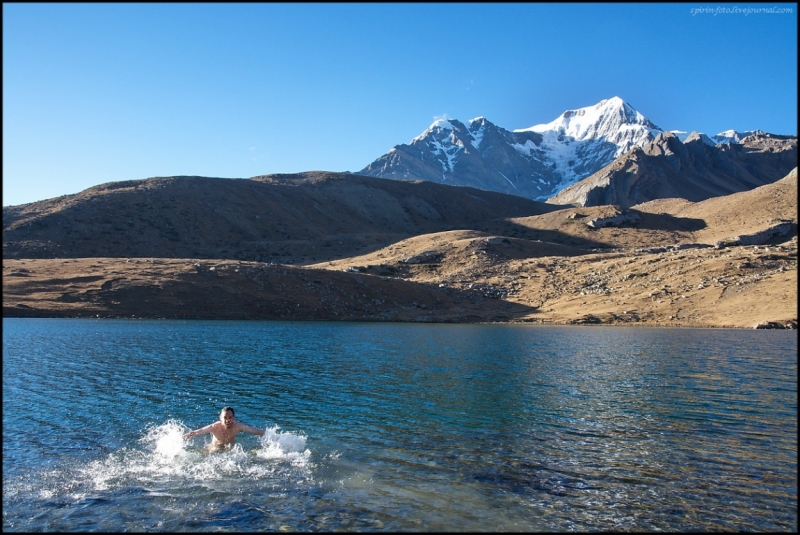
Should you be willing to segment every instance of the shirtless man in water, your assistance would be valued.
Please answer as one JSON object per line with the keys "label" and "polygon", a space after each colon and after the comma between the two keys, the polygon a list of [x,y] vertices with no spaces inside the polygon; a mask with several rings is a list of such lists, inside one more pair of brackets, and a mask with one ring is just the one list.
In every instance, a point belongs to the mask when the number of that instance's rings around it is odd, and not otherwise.
{"label": "shirtless man in water", "polygon": [[199,435],[211,433],[213,437],[208,447],[210,451],[220,450],[224,448],[230,448],[235,442],[236,435],[240,432],[246,432],[261,436],[264,436],[264,431],[256,429],[236,421],[234,417],[234,408],[227,406],[220,411],[219,421],[196,430],[191,431],[183,436],[184,441]]}

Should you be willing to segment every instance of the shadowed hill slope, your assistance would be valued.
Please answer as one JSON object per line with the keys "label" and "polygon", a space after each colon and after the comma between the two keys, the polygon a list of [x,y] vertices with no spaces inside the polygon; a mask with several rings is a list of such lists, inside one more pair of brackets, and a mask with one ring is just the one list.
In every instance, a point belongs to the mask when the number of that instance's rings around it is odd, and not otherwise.
{"label": "shadowed hill slope", "polygon": [[412,183],[340,173],[310,172],[293,175],[268,175],[247,180],[198,177],[170,177],[103,184],[73,195],[3,209],[3,258],[132,257],[193,258],[222,258],[289,263],[316,262],[364,253],[416,235],[447,230],[476,228],[493,219],[539,214],[561,208],[517,197],[463,187],[444,186],[431,183]]}
{"label": "shadowed hill slope", "polygon": [[796,234],[798,192],[797,167],[785,177],[778,181],[747,191],[737,193],[722,197],[716,197],[695,203],[680,199],[663,199],[649,202],[633,207],[641,212],[658,213],[667,213],[678,218],[704,221],[705,225],[694,233],[694,239],[701,243],[713,244],[719,242],[725,242],[742,235],[746,236],[767,233],[771,228],[784,227],[787,235]]}

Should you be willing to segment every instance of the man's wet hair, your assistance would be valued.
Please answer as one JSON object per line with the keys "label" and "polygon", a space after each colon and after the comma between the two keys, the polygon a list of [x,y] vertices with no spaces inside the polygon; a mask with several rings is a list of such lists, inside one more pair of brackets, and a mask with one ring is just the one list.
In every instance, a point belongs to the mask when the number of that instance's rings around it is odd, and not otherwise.
{"label": "man's wet hair", "polygon": [[226,406],[222,408],[220,412],[221,414],[226,412],[230,410],[235,417],[235,412],[233,408],[230,406]]}

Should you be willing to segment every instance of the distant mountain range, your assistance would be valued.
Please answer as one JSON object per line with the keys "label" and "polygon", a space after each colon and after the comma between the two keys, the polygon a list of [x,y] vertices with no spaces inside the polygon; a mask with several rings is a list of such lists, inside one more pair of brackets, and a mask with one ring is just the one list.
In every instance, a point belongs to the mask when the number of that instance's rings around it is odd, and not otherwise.
{"label": "distant mountain range", "polygon": [[[588,107],[566,111],[553,121],[524,129],[509,131],[479,116],[466,124],[454,119],[439,119],[408,144],[398,145],[357,173],[362,175],[403,180],[423,180],[453,185],[470,186],[481,189],[516,195],[540,201],[551,199],[566,189],[591,176],[637,148],[641,149],[667,134],[677,143],[700,141],[708,147],[742,144],[748,137],[769,135],[757,130],[744,132],[726,131],[714,136],[680,131],[665,132],[620,98],[615,96]],[[794,163],[776,169],[775,176],[759,177],[752,187],[780,179],[796,164],[796,137],[794,141]],[[727,194],[741,189],[725,186],[716,189]],[[591,202],[591,196],[584,200]]]}

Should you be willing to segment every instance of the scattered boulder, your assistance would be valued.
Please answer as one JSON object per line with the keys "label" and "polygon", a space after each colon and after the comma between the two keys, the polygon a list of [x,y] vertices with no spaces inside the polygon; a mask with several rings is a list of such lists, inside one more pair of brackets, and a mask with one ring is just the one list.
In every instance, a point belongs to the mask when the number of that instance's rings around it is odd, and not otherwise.
{"label": "scattered boulder", "polygon": [[592,314],[588,314],[583,317],[568,321],[569,324],[580,325],[599,324],[603,323],[602,319]]}
{"label": "scattered boulder", "polygon": [[690,249],[703,249],[712,247],[711,245],[699,243],[685,243],[683,244],[678,244],[666,246],[648,248],[636,249],[636,253],[648,254],[669,252]]}
{"label": "scattered boulder", "polygon": [[756,233],[748,235],[741,235],[730,239],[717,242],[716,247],[719,248],[726,246],[760,245],[765,243],[777,236],[786,236],[796,229],[796,223],[789,221],[780,221],[779,223],[772,225],[766,229]]}
{"label": "scattered boulder", "polygon": [[402,263],[411,264],[419,264],[432,263],[436,262],[440,260],[442,255],[435,251],[427,251],[425,252],[411,256],[401,260]]}
{"label": "scattered boulder", "polygon": [[754,329],[786,329],[797,330],[797,323],[793,321],[790,321],[785,324],[769,321],[771,322],[763,322],[758,324],[754,326]]}
{"label": "scattered boulder", "polygon": [[593,219],[586,222],[586,225],[591,228],[614,227],[618,227],[627,224],[633,224],[639,221],[640,217],[637,212],[624,211],[613,216]]}

